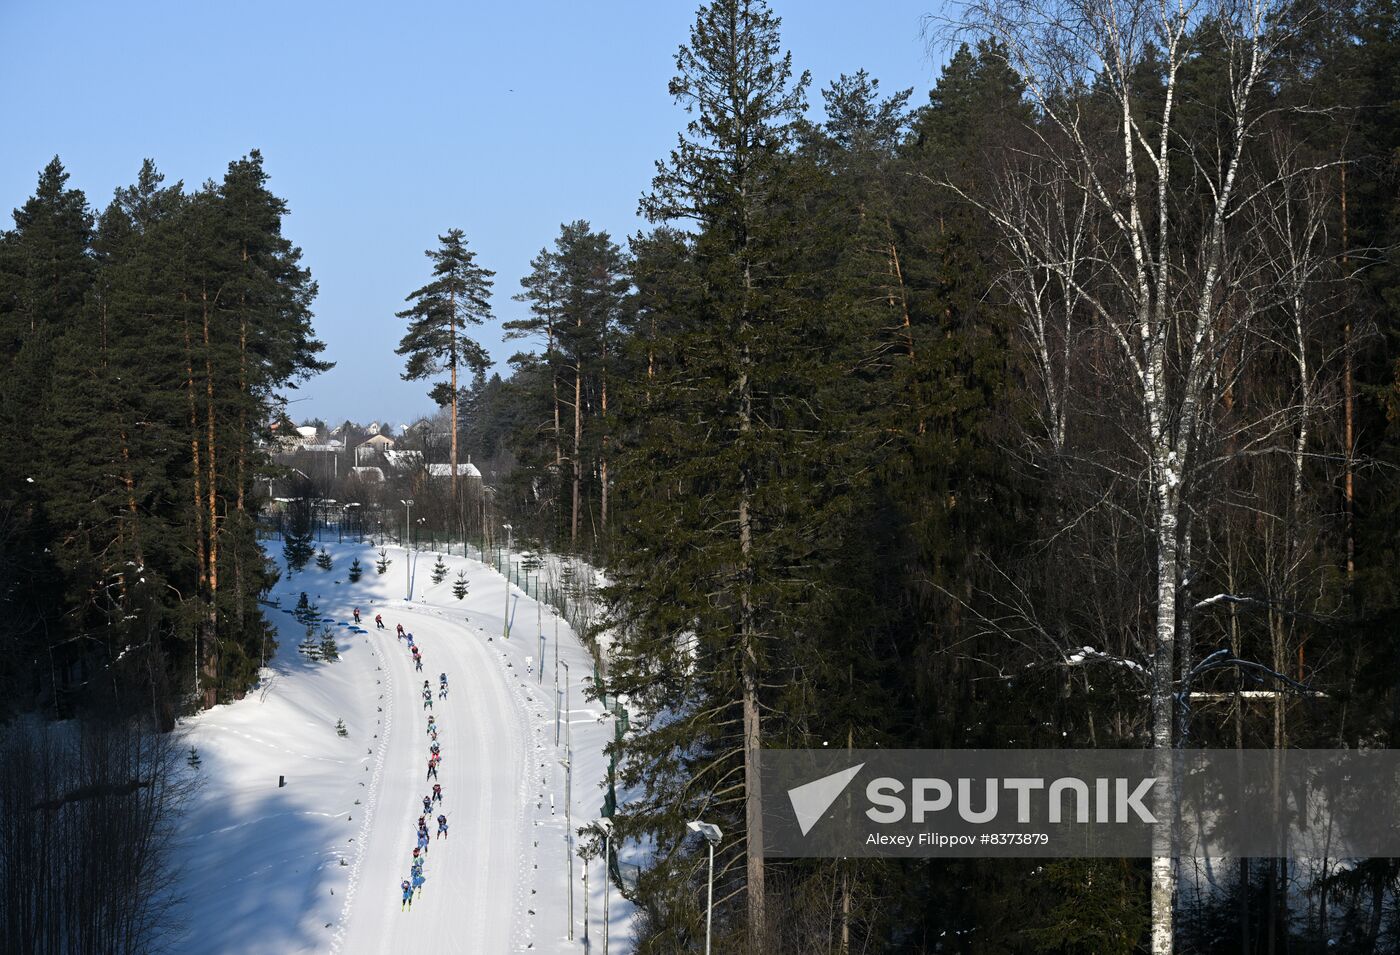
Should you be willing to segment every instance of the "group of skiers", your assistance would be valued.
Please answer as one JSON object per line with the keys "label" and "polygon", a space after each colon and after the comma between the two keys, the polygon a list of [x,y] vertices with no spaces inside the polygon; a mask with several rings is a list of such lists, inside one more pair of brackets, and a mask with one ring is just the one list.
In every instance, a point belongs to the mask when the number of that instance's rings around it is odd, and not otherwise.
{"label": "group of skiers", "polygon": [[[443,802],[443,791],[440,783],[434,782],[431,793],[423,797],[422,804],[423,811],[417,820],[416,843],[412,850],[410,876],[401,882],[401,910],[410,910],[414,899],[421,890],[425,880],[423,873],[426,857],[432,840],[429,834],[428,821],[435,804],[440,808]],[[429,738],[429,750],[427,779],[434,780],[438,779],[438,765],[441,760],[441,748],[438,738],[438,726],[432,711],[434,697],[429,680],[424,680],[422,691],[425,709],[429,711],[427,719],[427,734]],[[417,672],[423,670],[423,658],[411,632],[406,632],[402,624],[396,626],[396,637],[405,641],[411,652]],[[440,811],[436,818],[437,826],[436,837],[445,839],[448,834],[448,820],[446,814]],[[447,696],[448,677],[445,672],[439,675],[439,699]],[[379,629],[384,629],[381,618],[376,614],[376,623]]]}

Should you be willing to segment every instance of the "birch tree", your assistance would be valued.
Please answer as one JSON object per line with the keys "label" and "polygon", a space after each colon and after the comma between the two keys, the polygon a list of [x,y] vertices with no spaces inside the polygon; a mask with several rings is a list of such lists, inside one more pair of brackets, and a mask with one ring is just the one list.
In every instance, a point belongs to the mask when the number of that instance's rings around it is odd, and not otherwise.
{"label": "birch tree", "polygon": [[[1150,745],[1164,759],[1179,742],[1177,696],[1193,664],[1186,613],[1192,524],[1212,499],[1208,485],[1224,454],[1302,452],[1308,437],[1298,408],[1260,408],[1228,418],[1218,411],[1272,317],[1296,298],[1287,278],[1310,276],[1319,247],[1296,229],[1278,227],[1277,210],[1289,202],[1288,184],[1307,170],[1268,161],[1260,143],[1272,108],[1265,79],[1281,52],[1280,5],[1274,0],[1211,0],[1171,3],[1148,0],[977,0],[962,7],[961,27],[992,40],[1021,79],[1038,115],[1025,140],[1007,154],[989,195],[965,196],[983,208],[997,226],[1010,264],[1005,279],[1037,374],[1046,447],[1057,453],[1068,442],[1066,409],[1076,348],[1101,350],[1083,369],[1101,377],[1093,393],[1116,404],[1096,410],[1120,432],[1114,445],[1081,451],[1125,485],[1137,487],[1156,568],[1146,644]],[[1152,952],[1173,951],[1175,867],[1169,851],[1161,850],[1151,863]],[[1310,402],[1305,354],[1298,350],[1303,412]],[[1290,241],[1261,246],[1265,231]],[[1269,256],[1282,245],[1291,259],[1280,263]],[[1188,81],[1207,66],[1215,72]]]}

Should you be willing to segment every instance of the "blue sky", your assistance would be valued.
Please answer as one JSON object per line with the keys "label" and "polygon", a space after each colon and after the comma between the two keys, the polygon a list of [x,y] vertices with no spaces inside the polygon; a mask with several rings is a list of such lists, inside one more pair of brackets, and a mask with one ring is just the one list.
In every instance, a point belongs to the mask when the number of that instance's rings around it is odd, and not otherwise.
{"label": "blue sky", "polygon": [[[96,207],[105,205],[115,187],[132,182],[143,157],[153,157],[168,178],[192,184],[221,177],[228,161],[255,147],[263,151],[273,190],[291,204],[285,231],[301,247],[320,287],[315,325],[337,367],[302,387],[289,409],[294,417],[405,420],[431,410],[424,384],[401,382],[402,360],[392,353],[403,327],[393,313],[428,274],[424,251],[446,229],[461,226],[486,266],[497,271],[496,324],[480,331],[500,370],[519,343],[502,343],[498,325],[524,308],[510,299],[536,250],[552,241],[562,221],[584,218],[621,240],[638,229],[636,202],[685,119],[666,91],[677,46],[685,40],[698,3],[688,0],[549,0],[515,3],[244,1],[239,3],[0,0],[0,130],[0,207],[8,212],[31,193],[39,170],[55,152]],[[810,69],[815,91],[841,73],[867,68],[889,90],[915,86],[915,103],[924,101],[943,51],[931,56],[919,33],[936,0],[772,0],[797,70]]]}

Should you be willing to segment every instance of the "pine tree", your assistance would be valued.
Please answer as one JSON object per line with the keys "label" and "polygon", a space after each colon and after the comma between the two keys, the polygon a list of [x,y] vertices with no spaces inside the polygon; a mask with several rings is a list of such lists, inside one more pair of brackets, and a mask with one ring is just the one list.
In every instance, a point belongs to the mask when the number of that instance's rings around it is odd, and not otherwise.
{"label": "pine tree", "polygon": [[[583,486],[596,480],[600,531],[606,531],[608,482],[607,388],[610,341],[614,338],[626,306],[628,284],[625,258],[606,232],[594,231],[587,221],[580,220],[563,225],[552,250],[542,250],[532,262],[533,272],[520,281],[525,290],[516,299],[530,302],[533,318],[506,323],[509,336],[544,335],[547,347],[541,370],[549,376],[553,422],[543,422],[540,431],[550,430],[553,436],[553,460],[548,466],[556,489],[565,459],[570,464],[571,488],[567,523],[570,547],[577,547],[585,506]],[[570,453],[564,454],[560,415],[561,406],[572,410]],[[561,375],[567,377],[566,390],[573,392],[561,400],[558,392]],[[596,437],[585,432],[593,431],[591,408],[599,418]],[[518,377],[525,364],[517,358]]]}
{"label": "pine tree", "polygon": [[459,572],[451,590],[457,600],[463,600],[468,594],[468,583],[466,571],[464,570]]}
{"label": "pine tree", "polygon": [[339,659],[338,646],[333,632],[329,627],[325,627],[322,632],[320,644],[320,649],[322,657],[327,660],[334,661]]}
{"label": "pine tree", "polygon": [[448,572],[447,566],[445,564],[441,555],[438,555],[437,559],[432,569],[431,577],[434,584],[441,584],[445,578]]}
{"label": "pine tree", "polygon": [[316,557],[316,563],[319,568],[324,571],[330,571],[333,566],[333,561],[331,555],[323,548]]}
{"label": "pine tree", "polygon": [[436,382],[429,394],[440,407],[451,407],[450,464],[450,486],[455,511],[458,507],[458,411],[461,389],[458,382],[460,369],[479,375],[493,363],[483,348],[465,333],[467,328],[491,318],[490,298],[494,273],[476,264],[476,253],[467,249],[463,230],[453,229],[439,237],[440,248],[424,252],[433,261],[433,281],[409,294],[405,300],[413,304],[396,315],[409,320],[409,327],[395,352],[407,358],[404,381],[424,380],[448,371],[448,380]]}
{"label": "pine tree", "polygon": [[387,550],[381,549],[378,556],[378,560],[376,564],[376,572],[380,575],[386,574],[392,561],[387,556]]}
{"label": "pine tree", "polygon": [[358,582],[361,578],[363,571],[358,558],[354,558],[347,572],[348,579],[352,583]]}

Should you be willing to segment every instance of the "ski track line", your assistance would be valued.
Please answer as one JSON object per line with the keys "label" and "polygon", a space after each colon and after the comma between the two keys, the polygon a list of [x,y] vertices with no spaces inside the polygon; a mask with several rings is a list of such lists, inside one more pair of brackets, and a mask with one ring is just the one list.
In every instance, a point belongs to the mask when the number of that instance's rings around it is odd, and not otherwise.
{"label": "ski track line", "polygon": [[[379,744],[367,794],[362,810],[362,821],[356,840],[356,849],[345,889],[345,898],[331,941],[330,952],[338,954],[345,939],[346,929],[358,887],[363,862],[377,806],[379,788],[392,728],[392,706],[381,706]],[[392,698],[394,683],[391,668],[377,664],[380,668],[375,671],[384,673],[383,681],[378,684],[386,703]],[[377,662],[382,657],[366,634],[366,644]]]}
{"label": "ski track line", "polygon": [[[383,953],[402,951],[405,931],[413,931],[396,920],[412,915],[411,909],[408,913],[392,913],[392,901],[400,896],[397,890],[401,872],[395,861],[388,877],[390,890],[383,905],[387,917],[380,919],[378,927],[378,939],[372,951]],[[386,654],[386,669],[405,667],[410,682],[414,680],[411,652],[394,631],[394,625],[386,625],[384,640],[393,639],[392,651],[385,642]],[[403,768],[408,773],[416,773],[422,764],[411,753],[411,749],[418,745],[417,731],[410,731],[409,740],[395,762],[404,764]],[[386,696],[389,705],[385,708],[407,707],[412,716],[405,723],[421,730],[421,726],[418,722],[418,710],[405,698]],[[398,824],[394,822],[388,835],[390,848],[388,858],[395,859],[402,850],[398,842]],[[391,813],[414,808],[410,806],[394,806]],[[411,790],[406,788],[395,795],[406,797]],[[380,832],[380,842],[384,840],[386,834]],[[427,874],[427,866],[425,861],[425,877]]]}
{"label": "ski track line", "polygon": [[[481,847],[483,859],[471,875],[471,897],[472,925],[486,926],[485,894],[482,876],[494,870],[494,860],[490,858],[492,828],[491,821],[492,814],[491,783],[488,766],[482,764],[474,774],[476,798],[474,805],[476,811],[475,840],[474,845]],[[479,741],[478,750],[483,754],[489,752],[489,740],[486,733],[487,717],[482,705],[483,687],[478,687],[476,692],[470,693],[471,731]]]}
{"label": "ski track line", "polygon": [[[530,894],[538,892],[539,876],[535,828],[532,824],[530,805],[539,800],[533,795],[539,757],[531,747],[538,732],[534,716],[533,699],[536,688],[530,685],[530,673],[516,673],[512,691],[518,717],[517,725],[524,727],[523,733],[515,738],[520,768],[517,783],[516,831],[522,841],[517,848],[517,855],[521,860],[522,879],[517,882],[514,900],[515,922],[520,928],[515,945],[517,951],[533,951],[535,939],[535,916],[529,912],[535,903]],[[542,661],[534,661],[537,669]]]}

